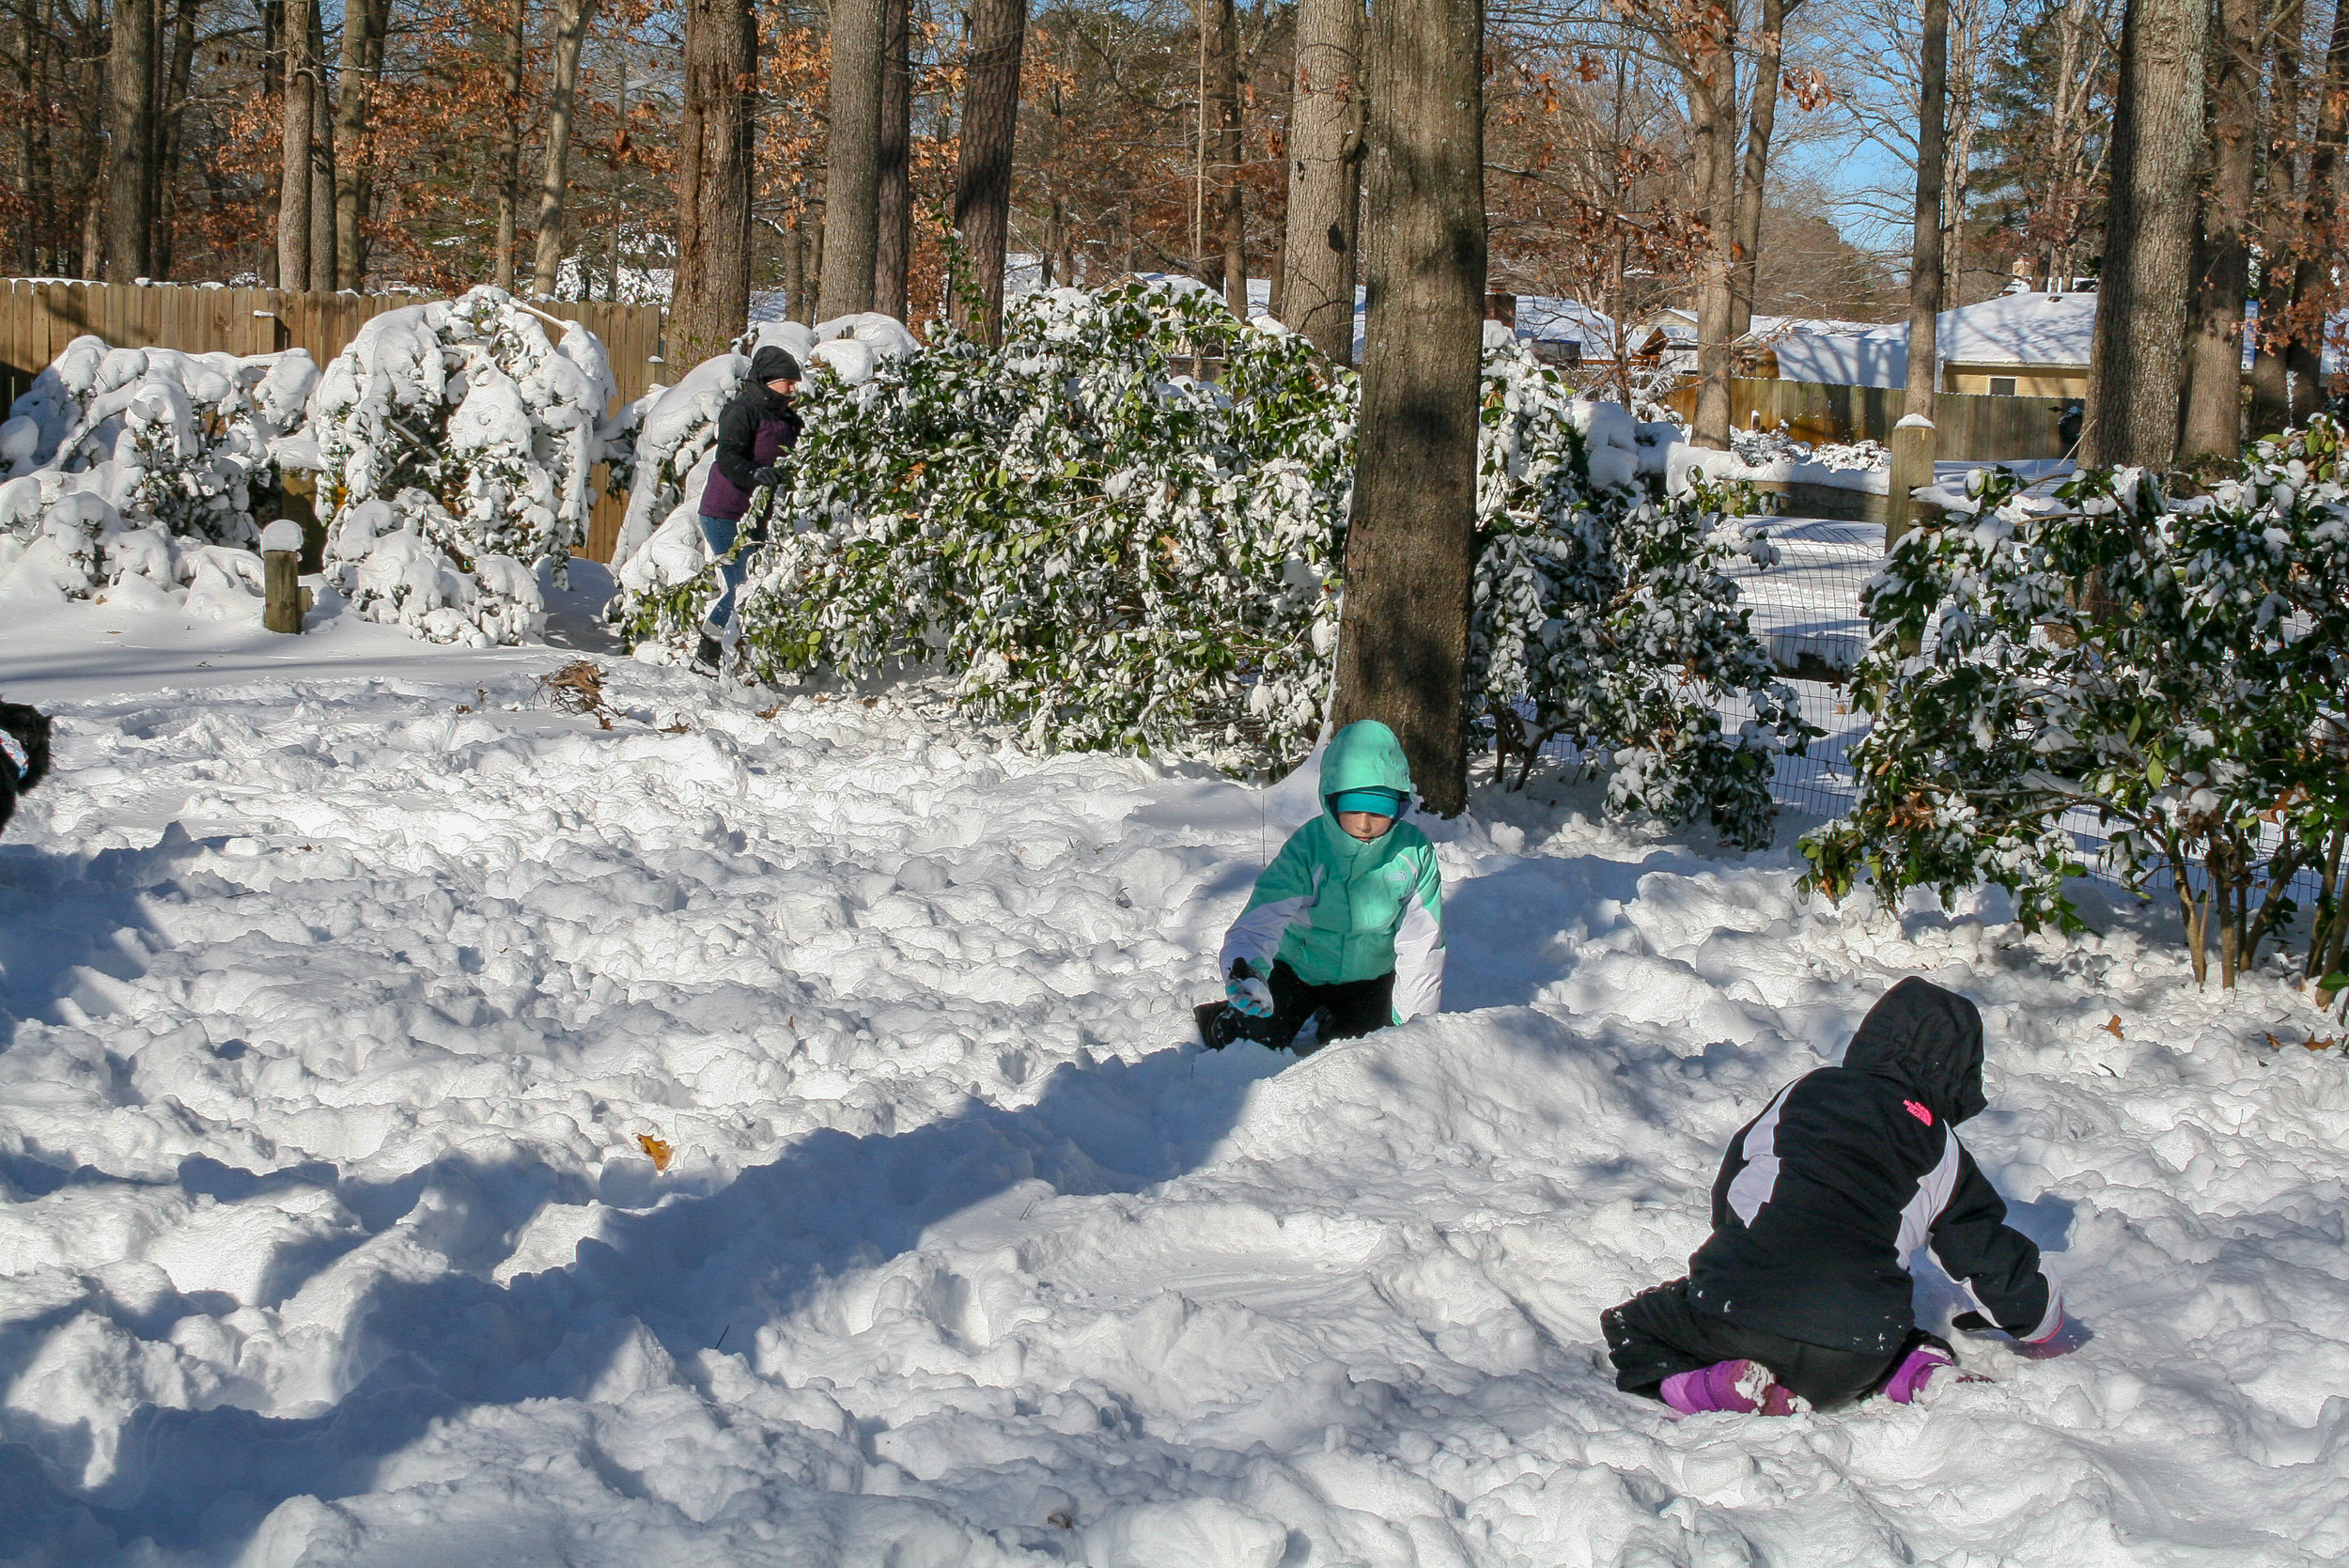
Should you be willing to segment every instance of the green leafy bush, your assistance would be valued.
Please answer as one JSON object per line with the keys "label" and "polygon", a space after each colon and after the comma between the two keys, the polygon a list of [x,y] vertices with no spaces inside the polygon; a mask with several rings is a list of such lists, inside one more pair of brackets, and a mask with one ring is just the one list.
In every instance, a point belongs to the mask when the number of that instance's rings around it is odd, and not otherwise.
{"label": "green leafy bush", "polygon": [[[858,675],[900,660],[934,660],[959,675],[962,700],[1042,748],[1110,748],[1203,759],[1245,776],[1280,772],[1302,758],[1321,727],[1331,676],[1354,453],[1357,381],[1271,322],[1243,323],[1206,291],[1134,283],[1098,293],[1054,289],[1015,303],[997,350],[950,334],[852,383],[812,365],[793,478],[738,608],[743,660],[762,679],[784,682],[816,670]],[[1517,783],[1545,740],[1570,737],[1611,766],[1610,805],[1685,820],[1704,815],[1740,844],[1767,840],[1771,758],[1805,737],[1722,569],[1736,554],[1766,549],[1700,493],[1665,502],[1639,486],[1629,419],[1619,407],[1579,400],[1556,375],[1509,341],[1488,349],[1480,500],[1483,537],[1467,716],[1510,753]],[[634,641],[660,643],[673,659],[717,588],[698,533],[672,520],[622,565],[614,618]],[[1757,718],[1734,731],[1719,721],[1717,697],[1750,695]],[[1592,430],[1602,435],[1610,484],[1592,480]],[[1221,367],[1212,382],[1190,376],[1195,355]]]}
{"label": "green leafy bush", "polygon": [[2349,660],[2349,493],[2342,489],[2340,430],[2321,419],[2305,431],[2263,443],[2207,496],[2176,502],[2141,470],[2085,471],[2064,484],[2052,505],[2022,496],[2012,474],[1977,470],[1964,508],[1902,539],[1864,598],[1874,635],[1852,689],[1873,725],[1852,754],[1861,788],[1856,815],[1805,839],[1812,886],[1839,898],[1864,877],[1888,895],[1931,886],[1946,900],[1985,882],[2009,890],[2027,926],[2077,924],[2064,881],[2086,869],[2061,817],[2084,808],[2108,835],[2112,868],[2137,885],[2168,872],[2198,979],[2205,979],[2213,938],[2228,986],[2300,913],[2292,888],[2304,871],[2320,872],[2305,968],[2315,978],[2337,969],[2343,938],[2344,761],[2349,755],[2342,704]]}

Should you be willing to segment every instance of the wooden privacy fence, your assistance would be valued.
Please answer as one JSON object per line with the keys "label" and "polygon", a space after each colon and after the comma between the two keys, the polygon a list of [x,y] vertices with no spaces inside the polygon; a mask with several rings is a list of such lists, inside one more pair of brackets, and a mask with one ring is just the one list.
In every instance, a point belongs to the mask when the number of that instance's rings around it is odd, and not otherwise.
{"label": "wooden privacy fence", "polygon": [[[1773,429],[1783,424],[1794,439],[1814,443],[1872,440],[1885,443],[1906,410],[1903,389],[1822,384],[1773,379],[1735,378],[1731,380],[1732,423],[1737,427]],[[1941,393],[1936,396],[1937,457],[1945,460],[2060,458],[2069,451],[2057,427],[2064,399],[2056,397]],[[1697,389],[1692,382],[1677,389],[1666,399],[1683,418],[1693,419]]]}
{"label": "wooden privacy fence", "polygon": [[[247,355],[301,348],[322,368],[339,354],[367,320],[387,311],[430,302],[426,296],[305,292],[213,286],[127,285],[0,279],[0,411],[28,389],[33,380],[76,337],[90,334],[114,346]],[[562,320],[582,322],[601,341],[622,402],[635,399],[662,379],[663,313],[659,306],[594,302],[531,302],[529,307]],[[625,507],[621,501],[599,498],[584,553],[595,560],[608,559]]]}

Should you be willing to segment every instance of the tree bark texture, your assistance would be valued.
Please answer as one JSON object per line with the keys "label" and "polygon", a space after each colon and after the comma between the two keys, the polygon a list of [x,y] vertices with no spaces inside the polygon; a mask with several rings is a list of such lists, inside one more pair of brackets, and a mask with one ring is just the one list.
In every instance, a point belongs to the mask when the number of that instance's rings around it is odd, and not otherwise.
{"label": "tree bark texture", "polygon": [[727,349],[749,324],[749,259],[753,151],[750,89],[754,84],[756,47],[754,15],[747,0],[688,0],[685,51],[685,87],[677,146],[678,251],[665,354],[676,377]]}
{"label": "tree bark texture", "polygon": [[334,287],[342,289],[362,290],[365,283],[365,256],[361,226],[366,211],[369,116],[373,92],[380,77],[382,47],[388,23],[389,0],[349,0],[346,9],[335,93],[334,154],[335,233]]}
{"label": "tree bark texture", "polygon": [[1295,92],[1289,128],[1290,162],[1281,318],[1339,365],[1351,364],[1354,338],[1360,177],[1365,101],[1361,53],[1364,15],[1362,0],[1300,0],[1297,22]]}
{"label": "tree bark texture", "polygon": [[1763,0],[1760,29],[1752,47],[1754,62],[1743,168],[1736,197],[1735,260],[1730,337],[1733,344],[1750,332],[1758,271],[1760,233],[1777,101],[1781,87],[1783,29],[1787,16],[1800,5],[1802,0]]}
{"label": "tree bark texture", "polygon": [[1206,30],[1208,112],[1208,174],[1214,193],[1212,208],[1221,256],[1220,277],[1227,306],[1244,320],[1248,315],[1244,191],[1239,179],[1242,157],[1242,117],[1239,85],[1239,33],[1235,0],[1200,0],[1200,23]]}
{"label": "tree bark texture", "polygon": [[2340,189],[2344,150],[2349,150],[2349,2],[2336,5],[2306,178],[2307,208],[2293,273],[2292,313],[2310,318],[2294,320],[2284,358],[2290,380],[2290,424],[2300,425],[2325,402],[2322,365],[2323,317],[2329,312],[2323,304],[2342,248],[2339,225],[2344,209]]}
{"label": "tree bark texture", "polygon": [[2195,217],[2194,182],[2203,125],[2204,57],[2208,0],[2130,0],[2123,24],[2105,239],[2105,262],[2092,343],[2083,463],[2169,467],[2176,449],[2188,299],[2192,291]]}
{"label": "tree bark texture", "polygon": [[565,244],[565,205],[568,194],[568,163],[582,50],[593,13],[594,0],[559,0],[545,154],[538,211],[533,289],[537,296],[551,296],[555,293]]}
{"label": "tree bark texture", "polygon": [[2183,459],[2238,458],[2242,447],[2242,328],[2250,269],[2247,234],[2257,173],[2261,0],[2218,0],[2210,65],[2211,178],[2203,201],[2183,400],[2180,455]]}
{"label": "tree bark texture", "polygon": [[[1942,234],[1947,104],[1948,0],[1923,0],[1921,49],[1921,88],[1909,300],[1905,415],[1934,419],[1938,383],[1937,318],[1942,305],[1945,258]],[[1892,497],[1895,525],[1906,523],[1907,497]]]}
{"label": "tree bark texture", "polygon": [[963,330],[991,344],[999,339],[1003,298],[1003,278],[1008,234],[1009,202],[1020,70],[1027,20],[1027,0],[974,0],[972,8],[972,41],[967,70],[953,219],[972,270],[972,283],[983,303],[983,317],[973,320],[963,290],[958,290],[951,307],[954,319]]}
{"label": "tree bark texture", "polygon": [[2281,0],[2273,19],[2272,74],[2266,113],[2268,151],[2263,182],[2269,257],[2262,267],[2257,343],[2252,365],[2250,421],[2255,433],[2279,431],[2291,423],[2291,388],[2282,338],[2274,330],[2290,310],[2291,269],[2279,263],[2273,227],[2295,212],[2299,192],[2300,158],[2286,139],[2300,120],[2300,38],[2304,27],[2303,0]]}
{"label": "tree bark texture", "polygon": [[1703,12],[1690,27],[1681,47],[1681,68],[1687,97],[1696,192],[1707,238],[1700,260],[1695,300],[1698,318],[1698,390],[1692,435],[1696,444],[1726,450],[1731,423],[1732,318],[1736,183],[1736,102],[1734,46],[1735,24],[1734,5],[1725,3]]}
{"label": "tree bark texture", "polygon": [[278,287],[298,291],[310,288],[309,256],[311,238],[311,83],[316,74],[309,54],[315,0],[286,0],[283,9],[283,78],[281,93],[281,150],[278,229]]}
{"label": "tree bark texture", "polygon": [[1422,799],[1439,815],[1465,809],[1467,749],[1462,715],[1475,537],[1481,355],[1486,258],[1482,147],[1481,0],[1382,0],[1369,17],[1368,210],[1365,252],[1369,312],[1333,723],[1379,719],[1401,737]]}
{"label": "tree bark texture", "polygon": [[[255,0],[260,22],[259,84],[265,119],[274,115],[282,128],[286,67],[284,48],[286,0]],[[281,287],[280,246],[272,243],[261,246],[259,270],[264,287]],[[282,233],[283,216],[282,180],[272,189],[271,221],[273,232]]]}
{"label": "tree bark texture", "polygon": [[885,0],[878,156],[877,230],[873,308],[903,321],[909,315],[911,238],[910,147],[910,0]]}
{"label": "tree bark texture", "polygon": [[335,182],[334,158],[332,93],[326,68],[327,54],[322,7],[314,1],[311,9],[311,36],[309,56],[312,65],[310,125],[311,170],[310,226],[310,288],[328,292],[334,287],[336,246]]}
{"label": "tree bark texture", "polygon": [[832,7],[823,297],[828,314],[833,316],[871,310],[876,272],[883,35],[889,0],[835,0]]}
{"label": "tree bark texture", "polygon": [[521,196],[521,84],[528,0],[506,0],[511,9],[502,38],[503,86],[496,147],[497,191],[494,285],[509,293],[515,287],[518,213]]}
{"label": "tree bark texture", "polygon": [[150,0],[117,0],[114,11],[108,64],[108,147],[104,276],[115,282],[127,282],[148,273],[149,218],[155,177],[156,126],[154,86],[157,46],[154,11]]}

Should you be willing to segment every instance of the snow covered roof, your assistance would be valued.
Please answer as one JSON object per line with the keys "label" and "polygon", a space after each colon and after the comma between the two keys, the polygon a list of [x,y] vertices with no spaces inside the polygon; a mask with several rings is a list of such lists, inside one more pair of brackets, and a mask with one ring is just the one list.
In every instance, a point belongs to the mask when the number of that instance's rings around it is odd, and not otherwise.
{"label": "snow covered roof", "polygon": [[1757,341],[1771,342],[1794,333],[1812,333],[1832,334],[1850,334],[1878,330],[1884,324],[1838,318],[1817,318],[1785,315],[1757,315],[1751,318],[1748,336]]}
{"label": "snow covered roof", "polygon": [[[1937,348],[1943,364],[2084,370],[2089,360],[2097,295],[2091,293],[2061,294],[2017,293],[1943,312],[1937,318]],[[1893,387],[1906,381],[1906,324],[1895,323],[1849,334],[1796,332],[1774,343],[1781,379],[1833,384]]]}
{"label": "snow covered roof", "polygon": [[1578,342],[1589,348],[1611,352],[1619,328],[1611,318],[1575,300],[1528,295],[1517,299],[1517,325],[1519,335],[1538,342]]}

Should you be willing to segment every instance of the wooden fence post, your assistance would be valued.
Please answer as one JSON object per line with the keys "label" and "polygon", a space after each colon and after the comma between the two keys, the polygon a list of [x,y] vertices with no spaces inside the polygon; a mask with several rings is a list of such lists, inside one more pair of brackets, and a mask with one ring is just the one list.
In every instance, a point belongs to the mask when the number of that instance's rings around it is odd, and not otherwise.
{"label": "wooden fence post", "polygon": [[272,521],[263,531],[261,541],[265,587],[264,628],[273,632],[299,633],[303,629],[300,562],[304,538],[300,524],[287,518]]}
{"label": "wooden fence post", "polygon": [[1935,425],[1922,415],[1903,416],[1891,433],[1886,519],[1886,547],[1887,554],[1915,524],[1918,509],[1911,491],[1933,484],[1937,434]]}

